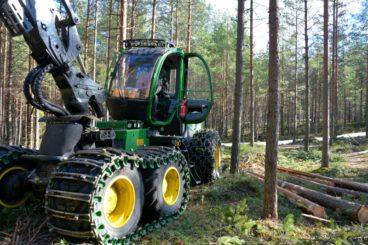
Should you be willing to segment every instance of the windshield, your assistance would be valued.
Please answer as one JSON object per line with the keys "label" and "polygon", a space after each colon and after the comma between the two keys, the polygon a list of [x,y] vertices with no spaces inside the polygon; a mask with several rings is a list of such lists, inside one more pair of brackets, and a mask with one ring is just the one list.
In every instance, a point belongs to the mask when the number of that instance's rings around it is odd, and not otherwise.
{"label": "windshield", "polygon": [[136,99],[147,99],[149,96],[150,87],[154,69],[155,65],[160,55],[145,55],[127,54],[123,54],[117,64],[114,77],[112,79],[110,89],[110,96],[115,97],[127,98]]}

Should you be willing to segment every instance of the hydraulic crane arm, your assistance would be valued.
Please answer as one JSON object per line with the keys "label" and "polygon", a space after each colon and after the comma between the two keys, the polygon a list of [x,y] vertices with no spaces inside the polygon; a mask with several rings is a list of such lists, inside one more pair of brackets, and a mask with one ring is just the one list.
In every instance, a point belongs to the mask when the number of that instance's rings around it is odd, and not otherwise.
{"label": "hydraulic crane arm", "polygon": [[[106,98],[104,89],[87,75],[81,61],[80,55],[82,51],[82,46],[76,25],[79,24],[79,19],[72,9],[68,0],[60,0],[65,11],[65,17],[61,16],[53,0],[0,0],[0,16],[12,36],[23,35],[24,38],[32,52],[32,56],[39,65],[29,73],[24,83],[24,91],[27,101],[35,107],[39,109],[53,114],[57,116],[76,115],[86,115],[92,113],[98,117],[103,117],[105,113],[102,105]],[[51,73],[61,93],[65,108],[54,104],[46,100],[42,95],[41,88],[42,80],[47,73]],[[82,72],[73,66],[73,61],[78,61],[82,69]]]}

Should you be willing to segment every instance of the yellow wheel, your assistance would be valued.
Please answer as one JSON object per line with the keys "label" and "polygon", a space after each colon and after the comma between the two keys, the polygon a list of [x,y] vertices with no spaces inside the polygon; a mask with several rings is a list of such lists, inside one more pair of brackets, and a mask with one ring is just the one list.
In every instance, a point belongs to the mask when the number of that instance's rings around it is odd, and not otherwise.
{"label": "yellow wheel", "polygon": [[[0,175],[0,183],[8,177],[16,173],[28,172],[29,171],[25,168],[20,166],[15,166],[7,169],[3,172]],[[27,199],[28,198],[23,196],[17,200],[8,201],[0,199],[0,205],[7,208],[16,208],[23,205],[27,200]]]}
{"label": "yellow wheel", "polygon": [[128,221],[130,219],[135,207],[135,192],[133,183],[127,178],[119,176],[112,180],[105,193],[103,200],[103,205],[104,215],[109,224],[114,228],[119,228],[124,226]]}
{"label": "yellow wheel", "polygon": [[176,160],[171,160],[166,166],[162,166],[154,169],[149,169],[142,172],[144,182],[145,192],[145,197],[144,216],[148,221],[172,214],[178,211],[181,205],[183,200],[184,186],[185,182],[184,177],[183,166]]}
{"label": "yellow wheel", "polygon": [[173,167],[171,167],[166,170],[162,183],[162,192],[164,200],[167,205],[172,206],[177,200],[179,195],[180,189],[180,175],[177,169]]}

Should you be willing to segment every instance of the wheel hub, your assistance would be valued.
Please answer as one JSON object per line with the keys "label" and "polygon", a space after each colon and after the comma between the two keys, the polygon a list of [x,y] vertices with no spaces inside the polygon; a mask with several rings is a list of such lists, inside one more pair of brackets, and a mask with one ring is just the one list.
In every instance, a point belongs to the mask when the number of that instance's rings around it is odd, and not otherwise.
{"label": "wheel hub", "polygon": [[117,228],[123,227],[129,220],[133,212],[135,205],[135,192],[133,183],[129,179],[125,177],[118,177],[113,180],[106,190],[104,197],[103,207],[104,213],[106,219],[112,227]]}
{"label": "wheel hub", "polygon": [[162,191],[165,202],[168,206],[174,205],[178,198],[180,190],[180,177],[179,173],[177,169],[173,167],[169,167],[165,173],[163,180],[162,187]]}

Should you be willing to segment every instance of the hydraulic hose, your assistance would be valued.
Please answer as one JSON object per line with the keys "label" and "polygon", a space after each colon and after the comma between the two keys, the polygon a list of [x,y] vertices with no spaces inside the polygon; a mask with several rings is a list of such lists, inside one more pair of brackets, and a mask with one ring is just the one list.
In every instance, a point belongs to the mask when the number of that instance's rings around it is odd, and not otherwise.
{"label": "hydraulic hose", "polygon": [[[71,114],[67,110],[57,105],[50,102],[43,97],[42,92],[42,82],[46,74],[52,70],[53,66],[51,63],[47,65],[41,65],[37,67],[29,73],[24,83],[24,93],[26,98],[29,103],[38,109],[55,115],[56,116],[65,116]],[[32,96],[31,91],[32,91],[34,97]]]}

